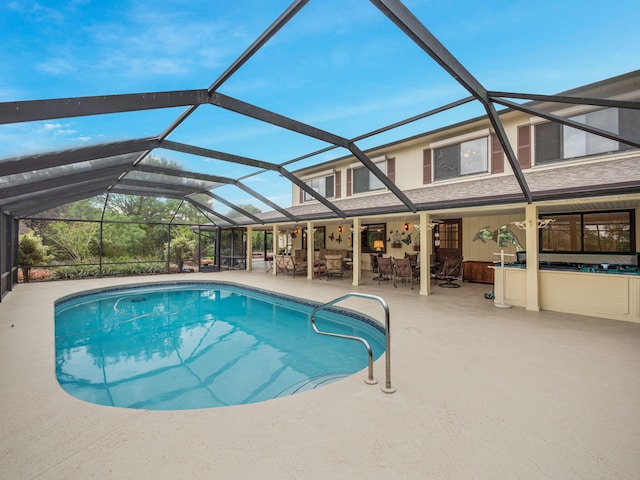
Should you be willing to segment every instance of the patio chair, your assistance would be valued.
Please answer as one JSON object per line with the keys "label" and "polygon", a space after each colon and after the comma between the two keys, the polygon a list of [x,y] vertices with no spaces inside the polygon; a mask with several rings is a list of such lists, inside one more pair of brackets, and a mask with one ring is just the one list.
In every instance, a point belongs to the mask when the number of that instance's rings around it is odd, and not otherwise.
{"label": "patio chair", "polygon": [[343,279],[343,272],[344,274],[343,265],[343,257],[340,255],[325,255],[325,274],[328,281],[331,276],[338,276]]}
{"label": "patio chair", "polygon": [[440,268],[440,262],[439,262],[436,254],[430,254],[430,274],[431,278],[435,278]]}
{"label": "patio chair", "polygon": [[288,273],[287,264],[286,259],[287,257],[283,255],[277,255],[275,256],[276,268],[276,272],[279,273]]}
{"label": "patio chair", "polygon": [[307,250],[305,249],[296,249],[294,252],[293,259],[294,257],[294,262],[306,262],[307,258]]}
{"label": "patio chair", "polygon": [[297,274],[306,274],[307,270],[307,262],[297,261],[294,257],[288,256],[286,258],[287,272],[293,274],[294,279]]}
{"label": "patio chair", "polygon": [[405,252],[404,257],[405,258],[409,260],[412,267],[413,268],[415,268],[417,266],[418,262],[418,254],[410,254]]}
{"label": "patio chair", "polygon": [[[378,272],[378,259],[382,256],[378,253],[370,253],[370,270],[373,274],[377,274]],[[377,276],[374,276],[373,279],[377,281]]]}
{"label": "patio chair", "polygon": [[386,257],[381,257],[377,259],[378,265],[378,275],[377,279],[379,285],[381,281],[386,281],[390,280],[393,275],[393,268],[392,261],[390,257],[384,258]]}
{"label": "patio chair", "polygon": [[438,280],[445,280],[445,283],[440,283],[439,286],[445,288],[458,288],[461,286],[453,281],[463,278],[462,277],[462,257],[455,257],[451,258],[447,257],[444,261],[441,270],[436,274],[435,278]]}
{"label": "patio chair", "polygon": [[408,278],[412,291],[413,287],[414,272],[409,258],[404,258],[402,259],[394,259],[393,272],[393,284],[396,289],[397,287],[397,279],[401,278],[403,285]]}

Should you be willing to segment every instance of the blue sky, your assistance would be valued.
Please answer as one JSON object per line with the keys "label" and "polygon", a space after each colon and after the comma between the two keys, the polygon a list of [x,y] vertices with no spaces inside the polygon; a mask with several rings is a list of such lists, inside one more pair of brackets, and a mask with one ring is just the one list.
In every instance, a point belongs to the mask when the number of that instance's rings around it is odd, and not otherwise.
{"label": "blue sky", "polygon": [[[290,4],[281,0],[136,1],[33,1],[11,0],[0,5],[0,102],[203,88],[208,87]],[[367,0],[311,0],[291,22],[218,91],[349,138],[467,96],[466,92]],[[639,2],[632,0],[612,2],[580,0],[522,2],[495,0],[490,2],[409,0],[404,3],[488,90],[552,94],[640,68]],[[183,108],[0,126],[0,158],[157,135],[184,110]],[[277,163],[284,162],[327,145],[211,106],[202,106],[169,139]],[[475,103],[359,143],[363,149],[483,114]],[[186,168],[234,178],[253,171],[245,167],[159,150],[155,154],[181,163]],[[246,179],[248,185],[284,205],[290,201],[290,187],[271,173]],[[338,150],[290,166],[291,170],[346,154]],[[248,203],[245,193],[225,186],[232,201]]]}

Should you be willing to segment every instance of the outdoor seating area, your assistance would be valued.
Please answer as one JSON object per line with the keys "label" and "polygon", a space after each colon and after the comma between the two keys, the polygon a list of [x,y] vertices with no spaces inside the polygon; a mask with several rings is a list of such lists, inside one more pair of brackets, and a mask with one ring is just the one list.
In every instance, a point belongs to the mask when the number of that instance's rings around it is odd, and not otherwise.
{"label": "outdoor seating area", "polygon": [[420,271],[417,259],[417,255],[407,255],[403,258],[386,257],[375,254],[370,254],[370,270],[374,275],[373,279],[377,281],[379,285],[383,282],[391,282],[396,289],[399,281],[402,284],[409,284],[412,291],[415,284],[419,283]]}
{"label": "outdoor seating area", "polygon": [[[336,277],[342,278],[346,275],[350,274],[352,269],[352,259],[348,250],[325,249],[323,247],[319,251],[313,265],[313,277],[317,279]],[[303,249],[295,249],[292,256],[286,255],[280,255],[278,273],[284,273],[296,275],[306,275],[307,271],[307,252]]]}

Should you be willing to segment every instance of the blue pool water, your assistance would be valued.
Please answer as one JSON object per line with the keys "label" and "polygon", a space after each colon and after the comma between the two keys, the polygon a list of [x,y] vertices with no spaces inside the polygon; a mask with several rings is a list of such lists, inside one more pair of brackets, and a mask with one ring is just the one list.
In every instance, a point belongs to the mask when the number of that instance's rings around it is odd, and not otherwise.
{"label": "blue pool water", "polygon": [[[366,348],[359,342],[322,336],[313,332],[309,318],[315,303],[224,282],[148,284],[81,293],[58,300],[55,307],[56,376],[63,389],[76,398],[101,405],[156,410],[196,409],[259,402],[312,389],[352,374],[367,367]],[[321,312],[317,316],[318,327],[323,330],[364,337],[370,344],[376,359],[384,352],[383,328],[366,317],[347,311]]]}

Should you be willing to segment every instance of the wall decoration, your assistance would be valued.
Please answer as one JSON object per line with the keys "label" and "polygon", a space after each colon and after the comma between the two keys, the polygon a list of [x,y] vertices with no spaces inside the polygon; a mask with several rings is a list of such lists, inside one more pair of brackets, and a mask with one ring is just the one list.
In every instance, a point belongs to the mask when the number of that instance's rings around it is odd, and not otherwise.
{"label": "wall decoration", "polygon": [[524,248],[513,231],[509,229],[506,225],[501,225],[498,230],[491,231],[489,225],[483,228],[475,234],[473,241],[481,240],[484,244],[489,240],[493,240],[501,247],[506,247],[510,244],[514,245],[517,251],[524,251]]}
{"label": "wall decoration", "polygon": [[401,240],[401,236],[404,235],[404,232],[401,233],[399,230],[393,231],[394,230],[390,231],[390,237],[386,241],[391,243],[391,248],[400,248],[402,247]]}

